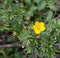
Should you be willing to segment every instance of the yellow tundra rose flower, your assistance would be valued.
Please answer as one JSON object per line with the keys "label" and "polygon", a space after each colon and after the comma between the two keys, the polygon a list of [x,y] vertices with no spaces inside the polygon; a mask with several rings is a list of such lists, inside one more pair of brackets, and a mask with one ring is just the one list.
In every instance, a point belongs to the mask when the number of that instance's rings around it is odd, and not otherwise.
{"label": "yellow tundra rose flower", "polygon": [[35,24],[34,26],[33,24],[33,29],[36,34],[40,34],[41,32],[45,30],[44,22],[40,22],[36,21]]}

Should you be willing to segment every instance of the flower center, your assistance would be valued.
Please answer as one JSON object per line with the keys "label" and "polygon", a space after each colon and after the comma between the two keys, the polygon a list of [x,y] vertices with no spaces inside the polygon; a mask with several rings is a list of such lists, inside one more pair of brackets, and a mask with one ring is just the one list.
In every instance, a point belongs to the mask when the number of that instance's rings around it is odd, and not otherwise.
{"label": "flower center", "polygon": [[40,30],[40,26],[36,26],[37,30]]}

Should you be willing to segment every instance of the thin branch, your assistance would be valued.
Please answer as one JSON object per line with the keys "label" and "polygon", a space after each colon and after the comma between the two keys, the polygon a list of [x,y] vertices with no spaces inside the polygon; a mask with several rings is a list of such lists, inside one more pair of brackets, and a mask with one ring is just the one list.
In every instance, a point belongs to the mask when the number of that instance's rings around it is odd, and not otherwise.
{"label": "thin branch", "polygon": [[5,48],[16,47],[22,47],[24,45],[17,43],[12,43],[14,44],[10,44],[0,45],[0,48]]}

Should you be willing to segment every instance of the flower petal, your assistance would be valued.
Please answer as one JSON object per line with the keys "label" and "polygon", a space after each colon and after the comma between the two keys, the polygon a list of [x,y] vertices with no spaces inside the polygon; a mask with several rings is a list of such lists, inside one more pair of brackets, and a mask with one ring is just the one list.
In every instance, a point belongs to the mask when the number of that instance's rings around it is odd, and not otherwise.
{"label": "flower petal", "polygon": [[44,22],[40,22],[40,26],[44,26]]}
{"label": "flower petal", "polygon": [[36,34],[40,34],[40,30],[34,30]]}
{"label": "flower petal", "polygon": [[35,23],[35,26],[41,25],[40,24],[37,20]]}
{"label": "flower petal", "polygon": [[40,30],[43,31],[45,30],[45,27],[41,27]]}

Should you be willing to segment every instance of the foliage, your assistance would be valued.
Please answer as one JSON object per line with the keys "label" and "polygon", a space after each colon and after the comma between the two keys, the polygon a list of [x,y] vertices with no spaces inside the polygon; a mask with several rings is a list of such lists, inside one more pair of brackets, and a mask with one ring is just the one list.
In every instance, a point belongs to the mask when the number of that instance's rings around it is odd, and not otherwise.
{"label": "foliage", "polygon": [[[20,47],[12,47],[4,49],[0,49],[0,53],[2,54],[0,57],[3,58],[25,58],[26,55],[28,55],[28,58],[32,58],[35,56],[32,56],[36,53],[37,53],[39,58],[44,58],[42,57],[49,58],[53,58],[55,57],[55,53],[59,50],[55,47],[56,42],[59,42],[60,40],[60,35],[59,37],[60,33],[60,20],[59,20],[55,18],[54,17],[54,13],[56,10],[56,8],[54,0],[1,0],[0,3],[0,32],[4,32],[6,33],[8,37],[6,37],[6,41],[4,41],[8,44],[19,42],[23,45]],[[35,34],[32,28],[32,27],[35,22],[36,21],[43,22],[45,23],[45,27],[46,27],[45,31],[41,32],[39,35]]]}

